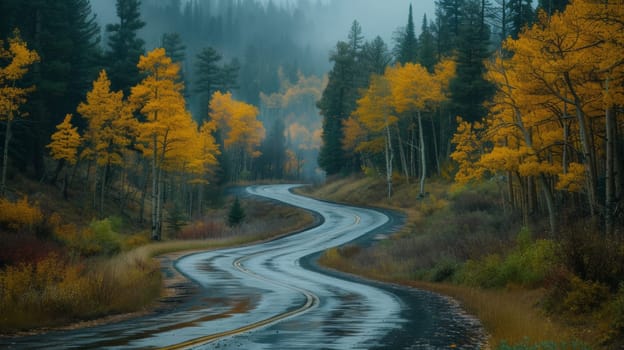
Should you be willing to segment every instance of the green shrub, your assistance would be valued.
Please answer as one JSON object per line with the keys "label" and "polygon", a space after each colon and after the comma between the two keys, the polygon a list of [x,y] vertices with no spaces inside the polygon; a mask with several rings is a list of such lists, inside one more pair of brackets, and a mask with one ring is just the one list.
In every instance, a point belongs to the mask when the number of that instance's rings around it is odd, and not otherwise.
{"label": "green shrub", "polygon": [[622,282],[618,292],[608,306],[607,311],[611,319],[610,330],[610,339],[619,339],[620,343],[624,337],[624,282]]}
{"label": "green shrub", "polygon": [[500,350],[590,350],[589,346],[580,342],[563,343],[549,342],[543,342],[535,344],[531,344],[529,340],[525,339],[523,342],[513,345],[503,342],[495,349]]}
{"label": "green shrub", "polygon": [[555,244],[548,240],[539,240],[532,243],[530,232],[526,229],[522,229],[518,235],[516,248],[504,258],[496,254],[489,255],[479,260],[468,260],[461,269],[459,275],[459,281],[466,284],[486,288],[498,288],[513,284],[533,287],[544,281],[547,275],[555,265]]}
{"label": "green shrub", "polygon": [[432,282],[443,282],[452,279],[456,273],[458,269],[459,265],[455,261],[447,260],[443,260],[439,263],[431,270],[429,280]]}
{"label": "green shrub", "polygon": [[503,261],[501,257],[496,254],[491,254],[479,260],[468,260],[461,269],[459,275],[459,281],[467,285],[488,288],[504,287],[504,282],[500,279],[500,267]]}
{"label": "green shrub", "polygon": [[570,312],[577,314],[588,313],[598,308],[610,295],[608,287],[598,282],[585,281],[576,276],[572,276],[570,283],[570,289],[565,297],[563,301],[563,307]]}
{"label": "green shrub", "polygon": [[242,223],[246,215],[244,210],[238,198],[238,196],[233,203],[228,214],[228,223],[230,227],[236,226]]}
{"label": "green shrub", "polygon": [[111,256],[121,252],[121,241],[118,233],[114,229],[114,221],[109,218],[91,222],[90,227],[94,234],[94,240],[99,248],[98,254],[101,254]]}

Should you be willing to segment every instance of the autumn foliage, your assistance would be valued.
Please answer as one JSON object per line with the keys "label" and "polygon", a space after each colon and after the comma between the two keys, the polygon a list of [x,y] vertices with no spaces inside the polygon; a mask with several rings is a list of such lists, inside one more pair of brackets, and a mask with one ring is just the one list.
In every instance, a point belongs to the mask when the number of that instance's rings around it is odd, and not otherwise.
{"label": "autumn foliage", "polygon": [[[525,214],[543,205],[548,213],[552,232],[557,230],[560,207],[554,202],[558,199],[593,217],[603,217],[605,230],[611,234],[616,230],[617,201],[621,199],[623,192],[621,131],[623,122],[621,107],[624,103],[624,67],[622,60],[624,9],[621,4],[576,0],[565,11],[549,17],[542,15],[537,23],[520,34],[517,40],[506,40],[504,50],[488,64],[488,79],[497,86],[497,93],[489,108],[490,113],[482,124],[469,125],[462,121],[454,140],[457,147],[453,157],[459,164],[459,172],[456,180],[462,183],[488,175],[502,174],[508,183],[508,199],[512,205],[520,207]],[[543,202],[538,203],[533,192],[542,192]]]}

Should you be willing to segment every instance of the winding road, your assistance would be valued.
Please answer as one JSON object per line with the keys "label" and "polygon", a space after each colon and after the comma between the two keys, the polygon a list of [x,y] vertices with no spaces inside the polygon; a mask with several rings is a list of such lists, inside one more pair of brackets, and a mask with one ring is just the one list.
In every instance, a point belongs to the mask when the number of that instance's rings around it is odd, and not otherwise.
{"label": "winding road", "polygon": [[392,224],[390,217],[378,211],[324,202],[292,194],[292,184],[248,187],[249,194],[265,197],[316,212],[323,218],[322,224],[303,232],[260,244],[193,254],[179,259],[174,266],[197,285],[194,292],[174,310],[112,324],[74,331],[54,332],[43,335],[0,340],[0,348],[30,349],[77,348],[253,349],[477,349],[481,347],[484,336],[478,321],[463,312],[455,301],[424,291],[374,283],[321,270],[313,263],[319,252],[389,228]]}

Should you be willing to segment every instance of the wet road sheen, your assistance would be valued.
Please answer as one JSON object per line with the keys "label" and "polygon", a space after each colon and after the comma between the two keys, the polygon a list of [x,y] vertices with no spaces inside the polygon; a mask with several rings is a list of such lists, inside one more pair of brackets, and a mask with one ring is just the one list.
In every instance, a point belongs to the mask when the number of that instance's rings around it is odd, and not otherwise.
{"label": "wet road sheen", "polygon": [[0,347],[15,348],[159,348],[163,347],[211,349],[479,349],[483,336],[478,321],[463,312],[453,300],[427,292],[366,282],[320,271],[315,267],[313,256],[325,249],[343,244],[390,225],[388,216],[378,211],[322,202],[292,194],[288,185],[251,186],[246,190],[251,194],[266,197],[311,210],[321,215],[324,221],[315,228],[276,240],[256,245],[198,253],[177,260],[176,268],[199,285],[190,301],[170,312],[79,331],[57,332],[41,336],[12,339],[0,339]]}

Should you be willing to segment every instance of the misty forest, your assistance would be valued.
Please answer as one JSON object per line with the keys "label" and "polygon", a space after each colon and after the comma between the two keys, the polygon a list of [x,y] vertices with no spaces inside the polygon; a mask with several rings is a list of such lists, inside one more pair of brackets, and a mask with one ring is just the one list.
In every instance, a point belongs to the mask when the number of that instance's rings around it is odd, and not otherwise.
{"label": "misty forest", "polygon": [[148,309],[163,295],[164,280],[156,257],[166,253],[249,244],[310,227],[316,220],[306,211],[244,195],[244,187],[257,184],[307,183],[298,193],[340,203],[380,207],[402,213],[403,226],[380,242],[362,245],[351,243],[324,251],[318,264],[373,279],[421,288],[455,298],[482,322],[491,349],[615,349],[624,345],[624,4],[617,0],[436,0],[427,14],[417,2],[388,1],[401,15],[389,24],[391,34],[371,32],[348,8],[372,6],[375,1],[149,0],[0,0],[0,336]]}

